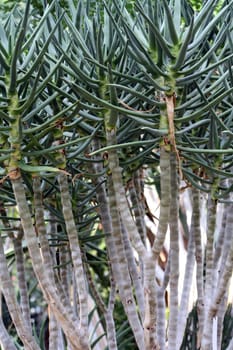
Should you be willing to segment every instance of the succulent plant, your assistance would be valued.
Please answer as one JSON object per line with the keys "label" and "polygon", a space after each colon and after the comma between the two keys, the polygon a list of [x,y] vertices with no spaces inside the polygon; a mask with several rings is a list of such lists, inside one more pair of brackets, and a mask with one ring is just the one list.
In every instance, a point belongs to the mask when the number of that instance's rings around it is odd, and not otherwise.
{"label": "succulent plant", "polygon": [[[127,331],[130,346],[140,349],[165,349],[167,341],[169,349],[190,348],[190,341],[206,350],[211,348],[213,319],[217,313],[222,320],[226,305],[218,306],[226,297],[224,287],[230,280],[232,268],[231,208],[232,174],[232,99],[233,88],[232,69],[232,21],[233,1],[207,1],[197,13],[188,1],[91,1],[69,1],[64,7],[59,1],[43,2],[43,14],[32,7],[28,0],[23,11],[14,8],[0,23],[0,116],[1,120],[0,133],[1,146],[0,163],[1,180],[0,194],[2,242],[7,237],[13,241],[13,256],[17,257],[15,244],[19,245],[21,263],[16,268],[19,278],[25,275],[26,250],[49,310],[50,348],[94,349],[104,338],[106,348],[127,350],[127,342],[123,337]],[[25,348],[35,349],[44,348],[43,339],[39,343],[30,323],[27,282],[19,287],[20,305],[16,299],[1,242],[0,246],[1,288],[17,333]],[[184,286],[180,301],[178,297],[180,233],[181,214],[179,200],[180,186],[192,189],[192,224],[187,225],[188,253]],[[156,235],[148,248],[145,216],[151,217],[146,202],[141,174],[144,167],[151,170],[152,177],[159,176],[160,215]],[[200,192],[208,197],[205,255],[202,249],[202,232],[200,228]],[[170,233],[169,256],[163,278],[159,281],[155,277],[166,236]],[[197,309],[188,317],[188,303],[196,254]],[[125,329],[115,327],[114,306],[118,290],[125,316]],[[90,324],[95,318],[96,308],[102,315],[98,336],[89,341]],[[216,219],[221,202],[224,207],[226,224],[215,239]],[[9,343],[12,349],[16,348],[3,325],[0,321],[0,342],[3,348]],[[166,337],[165,310],[165,293],[169,282],[170,287],[168,332]],[[188,332],[189,320],[195,329],[194,336],[183,339],[184,331]],[[95,301],[96,306],[88,316],[88,293]],[[221,275],[216,275],[220,265]],[[220,334],[223,326],[219,323]]]}

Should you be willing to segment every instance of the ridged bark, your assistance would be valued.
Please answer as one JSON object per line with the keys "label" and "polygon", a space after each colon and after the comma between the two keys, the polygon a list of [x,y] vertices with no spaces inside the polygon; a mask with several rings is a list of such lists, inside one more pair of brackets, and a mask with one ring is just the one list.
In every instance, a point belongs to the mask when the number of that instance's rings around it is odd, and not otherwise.
{"label": "ridged bark", "polygon": [[135,259],[134,253],[127,233],[123,224],[122,222],[121,226],[122,230],[123,241],[125,253],[126,258],[128,263],[128,267],[134,290],[135,295],[141,318],[143,320],[145,315],[144,304],[144,295],[142,282],[141,273]]}
{"label": "ridged bark", "polygon": [[194,239],[196,227],[199,227],[199,203],[193,203],[193,209],[191,221],[191,226],[189,234],[188,245],[184,278],[182,291],[179,310],[178,321],[178,329],[177,348],[179,349],[182,343],[188,314],[189,310],[188,311],[190,292],[192,284],[194,267],[195,261],[195,243]]}
{"label": "ridged bark", "polygon": [[24,260],[24,256],[22,244],[23,233],[21,231],[18,236],[14,238],[13,237],[13,242],[15,254],[16,264],[17,276],[19,289],[20,297],[20,305],[22,312],[24,318],[27,323],[29,328],[32,333],[31,325],[30,308],[29,301],[29,297],[26,278]]}
{"label": "ridged bark", "polygon": [[[31,330],[28,324],[25,320],[23,316],[18,303],[16,299],[15,294],[14,287],[8,269],[6,259],[4,254],[2,238],[0,237],[0,287],[5,299],[10,315],[20,339],[23,342],[25,350],[41,350],[33,337],[32,338]],[[4,334],[4,328],[3,330],[3,336]]]}
{"label": "ridged bark", "polygon": [[[62,350],[64,349],[57,347],[59,346],[58,339],[59,341],[59,336],[58,334],[59,330],[59,326],[56,319],[51,311],[48,312],[49,316],[49,350]],[[48,307],[49,309],[49,306]]]}
{"label": "ridged bark", "polygon": [[224,262],[224,266],[221,271],[219,278],[217,290],[216,290],[214,299],[212,303],[211,302],[211,307],[209,313],[212,318],[215,317],[218,311],[220,303],[228,288],[230,279],[232,277],[233,261],[233,239],[232,235],[233,229],[233,214],[232,212],[233,206],[231,203],[229,206],[227,225],[226,223],[226,230],[231,233],[231,238],[228,243],[229,243],[229,249],[227,255],[223,256]]}
{"label": "ridged bark", "polygon": [[[157,322],[157,294],[155,276],[155,268],[157,260],[162,249],[167,231],[169,219],[170,211],[170,191],[171,187],[170,164],[170,152],[166,151],[165,147],[161,145],[160,154],[160,185],[161,189],[160,210],[159,223],[157,232],[152,248],[152,254],[144,259],[145,269],[145,316],[144,327],[146,335],[146,339],[150,339],[150,343],[153,342],[157,344],[156,334]],[[156,345],[154,345],[156,350]]]}
{"label": "ridged bark", "polygon": [[[228,209],[226,204],[224,204],[223,209],[223,215],[222,217],[220,229],[215,246],[214,255],[213,265],[214,275],[215,273],[214,282],[214,290],[216,290],[218,282],[220,268],[222,255],[223,253],[225,256],[225,252],[222,251],[225,250],[225,244],[224,242],[229,240],[225,237],[226,231],[226,226]],[[227,244],[229,243],[228,241]]]}
{"label": "ridged bark", "polygon": [[105,314],[106,312],[106,307],[103,300],[101,295],[98,290],[95,282],[88,267],[86,265],[85,268],[85,272],[88,280],[89,288],[91,292],[91,296],[92,296],[101,314]]}
{"label": "ridged bark", "polygon": [[44,209],[42,200],[41,185],[41,180],[39,176],[35,176],[33,179],[34,206],[35,216],[35,225],[39,240],[40,246],[40,252],[43,259],[43,268],[46,272],[46,278],[50,281],[51,285],[54,289],[53,293],[59,295],[60,301],[69,313],[72,314],[72,310],[70,302],[68,298],[68,292],[66,288],[67,286],[62,284],[62,281],[58,279],[56,271],[54,270],[55,258],[50,248],[47,236],[47,229],[45,224],[44,213]]}
{"label": "ridged bark", "polygon": [[[219,280],[223,272],[225,264],[225,260],[230,248],[232,236],[232,230],[230,221],[232,220],[232,206],[224,202],[222,210],[223,211],[222,218],[215,248],[214,255],[214,264],[213,266],[214,276],[213,280],[214,284],[214,293],[216,293],[218,289],[219,284]],[[219,306],[217,314],[217,348],[221,348],[222,337],[223,333],[223,325],[224,315],[226,310],[227,300],[227,292],[228,288],[226,287],[225,292]]]}
{"label": "ridged bark", "polygon": [[[207,326],[211,325],[213,324],[209,321],[212,321],[214,317],[216,317],[220,305],[223,297],[224,297],[226,290],[229,286],[229,282],[232,276],[233,256],[233,238],[231,244],[231,245],[229,253],[225,262],[225,268],[221,275],[219,282],[218,289],[216,292],[210,307],[208,311],[208,322]],[[210,328],[205,326],[203,334],[202,349],[205,350],[210,350],[212,349],[211,344],[211,340],[213,339],[209,339],[209,334]]]}
{"label": "ridged bark", "polygon": [[225,268],[225,262],[230,250],[232,240],[232,236],[233,218],[233,213],[232,215],[233,208],[233,204],[231,203],[230,202],[227,206],[226,211],[226,217],[225,230],[223,243],[222,248],[221,260],[219,268],[219,275],[218,282]]}
{"label": "ridged bark", "polygon": [[70,259],[70,255],[68,250],[68,246],[67,245],[59,247],[59,259],[60,263],[59,272],[59,277],[60,283],[64,290],[65,295],[66,294],[68,300],[70,297],[70,286],[71,280],[70,276],[72,267],[69,264]]}
{"label": "ridged bark", "polygon": [[[121,232],[121,222],[122,222],[135,250],[136,250],[140,257],[144,256],[146,254],[146,250],[139,234],[137,228],[130,211],[125,192],[122,180],[122,175],[117,152],[114,149],[108,152],[109,170],[111,174],[108,188],[109,192],[110,207],[110,211],[112,219],[112,224],[113,234],[116,250],[120,271],[120,273],[123,273],[122,268],[126,270],[124,272],[126,275],[123,281],[121,277],[116,281],[122,285],[121,290],[124,293],[121,298],[123,304],[134,334],[139,349],[144,349],[144,344],[142,324],[141,324],[136,310],[134,298],[132,292],[131,282],[128,269],[128,264],[125,253]],[[106,133],[107,145],[117,145],[116,132],[115,128],[108,129],[106,125]]]}
{"label": "ridged bark", "polygon": [[89,348],[88,341],[88,310],[87,295],[88,293],[86,280],[83,266],[82,257],[78,235],[73,215],[72,206],[71,195],[70,197],[67,175],[63,173],[58,175],[58,180],[60,188],[61,196],[62,210],[66,227],[67,234],[69,241],[71,251],[71,255],[73,263],[77,286],[78,291],[78,295],[80,306],[79,314],[80,316],[80,324],[82,331],[82,341],[83,347],[87,349]]}
{"label": "ridged bark", "polygon": [[[126,229],[132,242],[133,246],[139,255],[142,256],[146,254],[146,249],[143,243],[139,234],[135,223],[132,217],[128,204],[126,197],[125,190],[122,181],[122,172],[119,163],[117,152],[113,150],[109,152],[109,168],[112,174],[112,178],[114,190],[116,198],[117,205],[119,209],[121,218],[124,223]],[[106,131],[107,143],[109,145],[113,145],[117,144],[116,133],[115,129]]]}
{"label": "ridged bark", "polygon": [[143,197],[142,190],[140,184],[140,179],[138,174],[139,170],[133,176],[133,178],[129,181],[128,186],[130,198],[131,204],[132,202],[132,207],[131,209],[133,213],[135,220],[136,225],[142,241],[145,245],[146,239],[146,233],[145,218],[144,220],[145,215],[145,211],[143,203]]}
{"label": "ridged bark", "polygon": [[[139,319],[133,294],[130,276],[128,268],[128,264],[126,256],[123,242],[123,238],[121,230],[120,215],[118,209],[119,205],[116,199],[116,195],[114,186],[111,178],[108,182],[109,186],[108,185],[109,197],[110,210],[112,221],[112,229],[117,258],[117,262],[119,266],[119,279],[117,279],[117,283],[119,290],[119,294],[127,316],[137,343],[139,349],[144,350],[144,346],[143,331],[142,326]],[[115,179],[115,185],[117,185],[116,178]]]}
{"label": "ridged bark", "polygon": [[32,223],[31,215],[26,198],[24,189],[24,185],[21,176],[11,180],[15,198],[17,203],[22,225],[27,243],[34,271],[39,282],[46,300],[48,304],[50,304],[52,311],[63,327],[64,332],[71,343],[74,350],[84,350],[83,346],[80,342],[80,334],[77,333],[79,328],[77,321],[74,316],[67,309],[61,302],[60,296],[56,289],[52,284],[44,270],[41,258],[36,232],[34,227]]}
{"label": "ridged bark", "polygon": [[167,231],[169,220],[170,211],[171,185],[170,162],[170,152],[166,150],[164,146],[161,146],[160,153],[160,185],[161,189],[160,204],[160,210],[159,223],[157,232],[152,249],[156,260],[157,259],[163,247],[164,242]]}
{"label": "ridged bark", "polygon": [[170,157],[171,181],[171,190],[170,213],[170,219],[169,221],[170,231],[170,289],[169,302],[170,312],[169,316],[168,337],[168,349],[172,350],[176,349],[177,338],[178,320],[178,299],[179,277],[179,229],[178,224],[179,202],[178,186],[177,165],[176,155],[175,152],[171,152]]}
{"label": "ridged bark", "polygon": [[114,307],[115,303],[116,291],[116,284],[114,280],[115,279],[111,279],[110,284],[110,292],[109,297],[107,310],[105,314],[106,325],[107,331],[107,342],[110,350],[117,350],[117,344],[116,335],[115,324],[113,316]]}
{"label": "ridged bark", "polygon": [[157,320],[158,318],[157,327],[157,337],[160,348],[158,349],[162,350],[166,350],[166,312],[165,293],[169,282],[170,274],[170,257],[168,257],[168,259],[165,270],[163,279],[162,284],[159,288],[158,286],[157,295]]}
{"label": "ridged bark", "polygon": [[213,320],[210,315],[210,310],[211,302],[213,294],[213,279],[214,275],[213,270],[214,234],[216,225],[216,201],[209,196],[207,206],[208,206],[207,215],[207,238],[205,259],[206,263],[205,273],[206,277],[205,276],[204,299],[204,306],[205,310],[204,317],[204,323],[202,343],[203,350],[211,350],[212,334],[212,329]]}
{"label": "ridged bark", "polygon": [[192,190],[192,205],[193,209],[192,218],[192,225],[194,234],[195,246],[196,271],[196,275],[197,297],[197,310],[199,323],[198,336],[198,346],[202,337],[204,322],[204,287],[203,278],[204,270],[203,272],[204,266],[204,261],[202,243],[202,239],[200,227],[200,192],[197,188],[193,187]]}
{"label": "ridged bark", "polygon": [[144,258],[144,277],[145,309],[145,316],[143,324],[145,336],[146,350],[154,349],[153,350],[159,349],[158,345],[157,334],[157,323],[158,319],[157,314],[157,283],[155,278],[156,266],[154,256],[152,252],[149,252]]}
{"label": "ridged bark", "polygon": [[[99,205],[100,215],[101,221],[105,235],[106,242],[106,246],[108,257],[109,263],[110,285],[110,290],[108,306],[105,315],[107,334],[107,339],[109,348],[113,350],[117,349],[116,333],[115,324],[113,316],[113,312],[115,303],[116,289],[116,281],[118,281],[120,277],[119,267],[117,261],[116,251],[114,241],[112,230],[112,223],[109,205],[109,202],[106,191],[106,183],[105,179],[101,176],[96,175],[102,173],[103,169],[103,165],[101,160],[98,156],[95,162],[91,163],[91,168],[96,176],[93,181],[96,186],[96,195],[97,201]],[[98,140],[94,138],[93,142],[93,146],[94,150],[99,149],[100,145]]]}

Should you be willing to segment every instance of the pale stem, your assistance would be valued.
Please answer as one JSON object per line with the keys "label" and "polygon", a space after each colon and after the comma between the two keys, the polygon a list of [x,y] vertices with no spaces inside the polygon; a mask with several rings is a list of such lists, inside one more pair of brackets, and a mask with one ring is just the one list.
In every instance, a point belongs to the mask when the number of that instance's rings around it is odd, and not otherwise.
{"label": "pale stem", "polygon": [[30,328],[28,324],[25,320],[22,314],[14,293],[14,288],[11,277],[8,270],[6,259],[4,254],[2,238],[0,235],[0,286],[6,302],[11,318],[14,324],[19,337],[23,343],[26,350],[40,350],[40,349],[35,340],[32,336]]}
{"label": "pale stem", "polygon": [[121,226],[122,228],[123,242],[126,256],[128,264],[128,267],[131,278],[135,292],[135,294],[140,315],[142,320],[143,320],[145,316],[144,303],[144,295],[142,283],[141,272],[138,265],[137,265],[133,250],[126,230],[123,224],[123,222]]}
{"label": "pale stem", "polygon": [[170,211],[171,185],[170,164],[170,152],[166,151],[164,147],[161,147],[160,152],[160,185],[161,189],[160,208],[159,224],[158,227],[157,234],[154,241],[152,249],[156,260],[157,260],[162,249],[167,231],[169,219]]}
{"label": "pale stem", "polygon": [[[217,239],[214,257],[214,273],[215,275],[213,280],[214,282],[214,290],[216,294],[219,284],[219,280],[224,269],[226,256],[228,255],[229,249],[231,244],[232,234],[232,226],[233,226],[232,222],[233,218],[232,211],[232,205],[224,203],[223,210],[223,214],[219,234]],[[227,285],[226,290],[224,295],[220,303],[219,308],[217,315],[217,343],[219,350],[221,347],[223,326],[223,321],[226,308],[227,300]]]}
{"label": "pale stem", "polygon": [[166,348],[166,313],[165,296],[165,292],[164,288],[160,287],[158,287],[157,296],[157,320],[158,318],[157,327],[157,337],[160,348],[160,350],[165,350]]}
{"label": "pale stem", "polygon": [[[35,215],[35,223],[40,243],[40,248],[43,261],[44,268],[46,269],[46,273],[52,285],[56,285],[61,294],[60,295],[60,299],[64,306],[68,304],[65,294],[64,295],[63,290],[66,291],[66,286],[62,289],[57,278],[56,274],[53,269],[53,261],[54,257],[51,251],[47,237],[47,231],[44,219],[44,211],[42,199],[41,186],[41,178],[37,176],[33,178],[34,205]],[[49,305],[48,304],[49,318],[49,350],[62,350],[61,344],[59,342],[60,326],[57,321]]]}
{"label": "pale stem", "polygon": [[34,271],[39,282],[47,302],[51,306],[51,310],[62,325],[64,331],[67,337],[72,344],[74,350],[84,350],[85,348],[80,342],[81,337],[78,331],[78,329],[81,334],[81,330],[79,329],[77,321],[74,316],[61,302],[60,294],[58,294],[55,286],[51,284],[51,282],[46,274],[42,263],[36,232],[34,227],[32,223],[31,215],[26,197],[24,188],[24,184],[21,177],[11,180],[12,185],[15,197],[17,203],[22,225],[24,232],[25,238],[27,242],[29,252],[32,262]]}
{"label": "pale stem", "polygon": [[119,278],[116,280],[119,290],[120,297],[130,324],[138,346],[139,350],[144,350],[144,343],[142,326],[139,319],[136,308],[134,297],[132,291],[131,281],[129,273],[127,259],[125,255],[125,251],[123,243],[123,239],[121,229],[120,218],[118,210],[119,206],[116,199],[116,195],[113,184],[110,177],[108,183],[110,212],[112,220],[113,237],[115,245],[116,252],[117,262],[119,266]]}
{"label": "pale stem", "polygon": [[[96,186],[96,196],[98,204],[99,204],[100,216],[101,221],[105,235],[106,242],[106,246],[108,257],[109,270],[110,280],[110,291],[108,307],[105,315],[107,335],[107,339],[109,348],[113,350],[117,349],[116,333],[115,324],[113,316],[113,312],[114,308],[116,292],[116,281],[118,281],[121,276],[120,275],[116,252],[112,230],[112,222],[110,212],[109,203],[106,191],[106,185],[103,176],[97,176],[92,180]],[[98,156],[96,162],[91,163],[91,168],[96,175],[103,172],[103,165]],[[93,141],[93,146],[94,150],[95,150],[100,148],[99,140],[95,139]]]}
{"label": "pale stem", "polygon": [[213,259],[214,239],[214,235],[216,224],[216,203],[214,199],[209,195],[207,206],[208,206],[207,217],[207,235],[206,254],[205,258],[206,264],[206,277],[205,284],[204,309],[205,307],[204,318],[203,341],[202,343],[204,347],[203,350],[207,350],[211,343],[212,339],[212,325],[213,321],[209,314],[211,302],[213,295],[213,279],[214,275],[213,270]]}
{"label": "pale stem", "polygon": [[26,278],[24,260],[24,256],[22,244],[23,233],[20,232],[18,236],[15,238],[13,238],[13,242],[15,254],[16,264],[18,283],[19,290],[20,294],[20,305],[24,318],[28,325],[29,329],[31,328],[31,320],[30,311],[29,298],[27,285]]}
{"label": "pale stem", "polygon": [[[112,220],[110,212],[109,199],[107,195],[106,189],[106,185],[102,177],[98,177],[92,180],[96,186],[96,196],[99,206],[101,223],[105,234],[106,243],[106,247],[109,261],[109,268],[112,269],[113,276],[116,281],[118,280],[119,272],[116,253],[112,231]],[[91,166],[95,174],[101,173],[103,169],[102,163],[96,163]]]}
{"label": "pale stem", "polygon": [[200,226],[200,192],[197,188],[193,187],[192,190],[192,205],[193,209],[192,218],[192,224],[195,243],[195,248],[196,270],[196,275],[197,297],[197,310],[199,323],[198,338],[198,345],[202,337],[203,328],[204,324],[204,297],[203,274],[204,262],[203,253],[202,242]]}
{"label": "pale stem", "polygon": [[14,344],[12,340],[12,339],[7,331],[3,322],[2,317],[0,317],[0,346],[2,350],[17,350],[17,349]]}
{"label": "pale stem", "polygon": [[[219,274],[219,270],[221,269],[219,265],[221,264],[221,258],[225,255],[225,251],[223,256],[223,250],[226,250],[224,241],[225,242],[229,240],[225,237],[226,227],[227,217],[227,213],[228,213],[226,204],[224,204],[223,211],[223,217],[222,217],[220,230],[218,235],[214,253],[213,270],[215,275],[213,280],[214,282],[214,290],[216,290],[218,282]],[[229,243],[228,241],[227,244]]]}
{"label": "pale stem", "polygon": [[106,325],[107,331],[107,340],[109,348],[109,349],[113,350],[117,350],[117,344],[116,335],[115,324],[113,316],[114,307],[115,303],[116,293],[116,284],[113,278],[111,278],[110,281],[110,291],[108,305],[107,311],[105,314]]}
{"label": "pale stem", "polygon": [[195,248],[194,239],[191,232],[190,233],[186,262],[184,278],[182,293],[180,302],[178,318],[178,337],[177,344],[179,350],[179,346],[181,346],[185,329],[187,319],[189,310],[188,308],[189,306],[189,301],[190,293],[192,285],[194,268],[195,260]]}
{"label": "pale stem", "polygon": [[157,335],[158,341],[160,348],[160,350],[167,350],[166,347],[166,312],[165,293],[169,282],[170,274],[170,257],[168,257],[168,259],[165,270],[162,284],[159,288],[158,286],[157,295],[157,320],[158,318],[157,327]]}
{"label": "pale stem", "polygon": [[[145,247],[138,232],[136,225],[132,217],[128,204],[124,188],[122,181],[122,174],[120,169],[118,156],[116,150],[109,151],[109,168],[111,172],[112,176],[113,190],[113,195],[115,203],[115,207],[119,209],[121,219],[123,223],[133,245],[140,257],[145,257],[147,254]],[[130,319],[132,318],[134,320],[132,326],[131,326],[135,335],[135,338],[140,349],[144,349],[144,340],[142,334],[142,327],[139,322],[138,315],[133,310],[134,309],[134,301],[130,296],[132,292],[130,285],[128,281],[127,291],[131,293],[127,296],[126,293],[126,301],[122,303],[126,307],[127,305],[126,313],[128,314],[129,322],[131,323]],[[117,144],[116,135],[116,131],[113,129],[106,131],[107,143],[108,145]],[[113,230],[120,232],[119,218],[117,219],[119,228],[114,227],[115,223],[113,221]],[[132,317],[127,309],[131,304],[133,307],[132,311],[133,311]],[[110,209],[112,212],[113,208],[110,202]],[[116,246],[119,243],[119,239],[115,243]],[[119,216],[119,214],[115,212],[115,216]],[[112,218],[116,218],[112,214]],[[116,249],[118,254],[120,252]],[[120,258],[121,262],[124,261]]]}
{"label": "pale stem", "polygon": [[80,322],[80,313],[79,315],[80,304],[79,300],[77,287],[77,283],[75,275],[75,271],[73,269],[72,274],[72,283],[73,291],[72,289],[73,303],[73,311],[76,316]]}
{"label": "pale stem", "polygon": [[[121,219],[124,224],[134,248],[141,257],[145,256],[147,254],[146,249],[144,245],[138,232],[137,227],[132,217],[128,204],[122,180],[122,173],[121,169],[119,165],[119,161],[117,153],[114,149],[109,152],[109,168],[112,174],[112,178],[116,199],[117,207],[119,208]],[[116,136],[116,132],[113,128],[111,131],[106,131],[107,143],[108,145],[112,145],[117,143]]]}
{"label": "pale stem", "polygon": [[210,302],[213,288],[213,260],[214,238],[214,234],[216,226],[216,201],[209,196],[207,206],[208,206],[207,217],[207,234],[206,255],[206,272],[205,293],[205,309],[206,309]]}
{"label": "pale stem", "polygon": [[157,319],[158,321],[157,312],[157,288],[155,276],[155,262],[154,257],[152,253],[148,253],[144,259],[144,265],[145,269],[144,282],[145,304],[145,317],[143,322],[145,342],[146,346],[146,350],[154,349],[158,349],[157,332]]}
{"label": "pale stem", "polygon": [[224,238],[222,248],[221,260],[220,263],[218,281],[218,283],[224,270],[225,266],[226,257],[228,256],[231,245],[232,239],[233,219],[233,204],[231,203],[229,204],[228,205],[226,209],[225,207],[226,215],[225,231]]}
{"label": "pale stem", "polygon": [[136,225],[142,241],[145,245],[146,239],[146,229],[144,217],[145,217],[145,212],[144,208],[143,203],[142,193],[137,193],[135,183],[139,183],[138,185],[140,185],[140,184],[139,180],[137,179],[138,175],[137,176],[133,176],[133,179],[129,182],[128,186],[129,190],[130,200],[132,204],[132,210]]}
{"label": "pale stem", "polygon": [[144,258],[145,274],[145,318],[144,322],[145,338],[150,339],[149,344],[152,342],[157,342],[156,337],[157,329],[157,296],[155,276],[155,268],[157,260],[162,249],[167,231],[169,219],[170,211],[170,191],[171,187],[170,164],[170,152],[167,152],[163,146],[162,146],[160,150],[160,183],[161,191],[160,208],[160,212],[159,223],[157,233],[152,248],[153,253],[150,257]]}
{"label": "pale stem", "polygon": [[51,311],[50,312],[50,308],[48,305],[49,313],[48,311],[49,315],[49,350],[61,350],[65,349],[61,347],[58,347],[59,335],[59,326],[56,319]]}
{"label": "pale stem", "polygon": [[76,225],[74,219],[72,207],[72,203],[67,176],[66,174],[62,173],[58,175],[58,180],[60,188],[61,196],[62,209],[66,227],[66,229],[70,245],[72,259],[74,267],[75,275],[77,284],[78,294],[80,305],[80,318],[81,326],[86,334],[87,338],[88,324],[88,302],[87,293],[88,295],[87,287],[83,265],[81,252]]}
{"label": "pale stem", "polygon": [[211,304],[210,308],[208,311],[208,327],[204,328],[202,345],[202,349],[205,350],[210,350],[211,348],[211,339],[209,339],[209,334],[212,323],[213,318],[217,316],[217,313],[222,300],[226,292],[226,290],[229,286],[229,282],[232,276],[233,256],[233,238],[231,244],[231,245],[229,253],[225,262],[225,268],[220,277],[218,288],[218,289]]}
{"label": "pale stem", "polygon": [[[47,231],[44,218],[44,209],[42,200],[41,185],[41,180],[39,176],[33,178],[34,203],[35,217],[35,224],[40,244],[40,252],[42,259],[43,268],[46,272],[46,278],[49,280],[52,287],[50,288],[54,288],[54,292],[59,294],[60,301],[67,309],[67,311],[71,312],[71,308],[70,303],[67,296],[67,291],[66,286],[63,286],[58,278],[57,274],[53,267],[55,262],[55,255],[50,248],[47,236]],[[56,286],[56,292],[55,291]]]}
{"label": "pale stem", "polygon": [[188,311],[190,292],[192,284],[194,267],[195,261],[195,242],[194,238],[195,234],[195,230],[199,227],[199,203],[193,203],[193,209],[192,213],[191,226],[189,234],[188,245],[184,278],[180,304],[178,319],[178,338],[177,345],[179,350],[180,345],[181,346],[185,329],[187,317],[188,317]]}
{"label": "pale stem", "polygon": [[59,259],[60,263],[59,272],[59,278],[64,291],[67,296],[68,300],[69,299],[70,293],[70,285],[71,279],[69,276],[69,271],[70,273],[72,272],[68,270],[71,269],[69,265],[69,258],[68,247],[63,245],[59,247]]}
{"label": "pale stem", "polygon": [[[171,158],[171,190],[170,213],[170,219],[169,223],[170,227],[170,289],[169,304],[170,312],[169,316],[168,337],[168,349],[172,350],[176,349],[178,321],[178,298],[179,276],[179,230],[178,223],[179,203],[178,186],[177,165],[176,156],[175,152],[171,152],[170,156]],[[183,305],[180,306],[183,308]]]}
{"label": "pale stem", "polygon": [[[232,276],[233,262],[233,238],[232,238],[229,252],[225,260],[225,265],[223,271],[222,271],[219,279],[218,288],[215,294],[214,301],[211,305],[210,314],[213,317],[217,314],[221,301],[229,287],[229,282]],[[231,221],[231,233],[233,229],[233,221]]]}
{"label": "pale stem", "polygon": [[47,237],[47,233],[45,224],[44,215],[44,210],[42,200],[41,186],[41,182],[40,177],[34,177],[33,180],[33,186],[34,200],[35,222],[36,227],[40,244],[40,250],[42,258],[42,262],[47,272],[45,273],[49,274],[49,278],[53,284],[55,284],[54,280],[53,263],[52,258],[50,253],[50,249]]}
{"label": "pale stem", "polygon": [[[225,236],[225,230],[226,226],[228,209],[229,207],[227,203],[223,203],[222,206],[221,211],[222,209],[222,215],[221,222],[219,225],[220,229],[217,236],[215,245],[214,256],[214,270],[216,273],[218,270],[218,265],[221,259],[223,246],[224,246]],[[225,178],[221,181],[221,185],[226,188],[231,186],[231,181],[228,182]],[[226,198],[226,199],[230,201],[230,195],[228,194]],[[216,274],[216,283],[217,285],[218,276],[217,272]]]}
{"label": "pale stem", "polygon": [[227,307],[227,289],[229,288],[226,288],[226,291],[220,303],[217,315],[217,349],[221,349],[222,338],[223,334],[223,325],[224,317]]}
{"label": "pale stem", "polygon": [[106,307],[102,297],[98,290],[97,286],[94,280],[88,267],[89,266],[85,266],[85,271],[88,281],[90,292],[91,290],[91,295],[95,301],[102,315],[106,313]]}
{"label": "pale stem", "polygon": [[[145,210],[146,206],[146,202],[144,194],[144,170],[145,169],[141,168],[140,169],[136,171],[133,175],[133,187],[135,191],[136,194],[136,198],[138,206],[138,216],[137,213],[134,213],[135,217],[135,221],[140,235],[143,243],[146,244],[147,235],[147,231],[145,219],[146,212]],[[141,273],[141,278],[142,286],[144,283],[144,270],[143,257],[139,257],[139,265]],[[133,204],[133,200],[131,198],[132,202]]]}

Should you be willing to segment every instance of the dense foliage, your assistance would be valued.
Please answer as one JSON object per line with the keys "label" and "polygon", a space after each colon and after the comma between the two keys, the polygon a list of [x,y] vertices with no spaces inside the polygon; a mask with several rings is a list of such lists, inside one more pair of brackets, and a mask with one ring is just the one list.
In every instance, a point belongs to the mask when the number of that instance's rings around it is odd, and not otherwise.
{"label": "dense foliage", "polygon": [[[201,6],[187,1],[65,1],[55,1],[49,2],[21,2],[10,11],[4,4],[0,32],[0,152],[0,230],[0,284],[5,312],[11,316],[0,320],[0,343],[3,350],[28,349],[150,349],[198,349],[231,348],[232,312],[228,306],[233,262],[232,215],[232,130],[233,122],[232,99],[233,85],[232,62],[233,58],[232,25],[233,2],[210,0]],[[33,328],[33,312],[41,317],[36,317]],[[192,298],[192,285],[196,292]]]}

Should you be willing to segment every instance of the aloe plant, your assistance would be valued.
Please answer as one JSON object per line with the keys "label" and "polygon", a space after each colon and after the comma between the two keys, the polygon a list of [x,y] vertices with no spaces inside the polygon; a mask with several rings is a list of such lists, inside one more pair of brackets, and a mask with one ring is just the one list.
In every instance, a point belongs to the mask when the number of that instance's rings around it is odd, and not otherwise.
{"label": "aloe plant", "polygon": [[[112,349],[128,347],[121,335],[127,333],[130,346],[141,349],[178,349],[184,347],[185,322],[188,318],[191,289],[186,284],[194,283],[197,289],[197,311],[199,327],[193,338],[195,343],[205,349],[213,348],[212,333],[213,319],[217,313],[220,321],[226,308],[224,286],[229,283],[232,270],[232,250],[230,205],[232,185],[232,52],[232,1],[219,3],[215,0],[209,1],[196,13],[188,2],[145,1],[115,2],[69,1],[67,8],[55,0],[49,5],[43,4],[43,15],[32,14],[29,0],[23,14],[16,7],[1,24],[0,64],[1,168],[1,231],[16,239],[15,230],[22,225],[24,238],[23,243],[28,250],[33,268],[49,310],[50,348],[95,349],[102,340]],[[182,251],[179,209],[180,189],[192,187],[192,223],[186,227],[188,251],[182,297],[179,294],[181,283],[179,262]],[[12,318],[20,338],[28,326],[28,296],[25,284],[20,287],[22,302],[27,308],[21,311],[9,287],[9,274],[2,276],[8,287],[0,289],[7,295],[9,311],[14,304]],[[150,169],[153,177],[159,177],[160,214],[157,225],[143,192]],[[101,332],[92,341],[90,328],[94,318],[87,302],[87,295],[92,295],[100,314]],[[116,315],[118,304],[117,289],[129,327],[117,329]],[[201,196],[208,196],[207,233],[201,227]],[[216,220],[221,201],[225,201],[226,223],[219,235]],[[24,345],[39,348],[36,335],[25,333]],[[157,231],[149,243],[147,219]],[[4,326],[0,324],[3,348],[9,339]],[[160,277],[162,255],[165,251],[167,255]],[[170,308],[167,338],[166,307]],[[196,267],[195,282],[191,279],[195,261]],[[134,338],[134,345],[130,344],[129,328]],[[3,265],[6,259],[2,250],[0,257]],[[203,235],[208,240],[203,250]],[[219,320],[218,335],[223,330]],[[212,283],[214,275],[220,283]],[[170,230],[170,241],[168,249],[167,238]],[[164,301],[168,291],[168,306]],[[17,227],[12,224],[13,216]]]}

